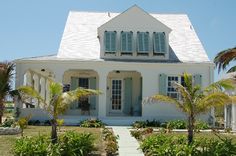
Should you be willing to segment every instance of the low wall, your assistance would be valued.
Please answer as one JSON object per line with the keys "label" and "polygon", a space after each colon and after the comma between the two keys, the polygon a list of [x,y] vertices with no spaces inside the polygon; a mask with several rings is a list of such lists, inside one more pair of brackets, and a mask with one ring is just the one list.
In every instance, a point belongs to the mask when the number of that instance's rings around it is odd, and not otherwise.
{"label": "low wall", "polygon": [[13,127],[15,128],[11,127],[0,127],[0,135],[13,135],[21,133],[21,129],[18,127]]}

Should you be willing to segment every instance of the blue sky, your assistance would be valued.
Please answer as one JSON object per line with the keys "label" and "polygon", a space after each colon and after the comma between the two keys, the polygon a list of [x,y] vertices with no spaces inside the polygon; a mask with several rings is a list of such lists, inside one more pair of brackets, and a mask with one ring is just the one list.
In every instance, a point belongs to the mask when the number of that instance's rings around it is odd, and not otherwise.
{"label": "blue sky", "polygon": [[[135,4],[136,4],[148,12],[155,13],[184,13],[188,15],[210,59],[213,60],[214,56],[220,51],[228,48],[236,46],[236,21],[235,12],[236,0],[166,0],[103,0],[40,0],[36,1],[30,0],[2,0],[0,3],[0,61],[7,60],[13,60],[18,58],[34,56],[38,56],[57,53],[67,17],[70,10],[108,12],[121,12]],[[215,74],[215,79],[217,79],[218,73]]]}

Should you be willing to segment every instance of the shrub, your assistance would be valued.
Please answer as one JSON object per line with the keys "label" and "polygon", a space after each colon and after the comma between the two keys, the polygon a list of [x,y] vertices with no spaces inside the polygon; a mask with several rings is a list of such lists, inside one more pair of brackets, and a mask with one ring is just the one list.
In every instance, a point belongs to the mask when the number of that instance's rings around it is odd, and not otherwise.
{"label": "shrub", "polygon": [[146,126],[149,127],[160,127],[161,126],[161,122],[157,120],[153,120],[151,121],[147,120],[146,122]]}
{"label": "shrub", "polygon": [[94,137],[89,133],[78,133],[70,131],[69,131],[59,137],[58,143],[54,144],[51,144],[51,141],[49,137],[44,135],[45,136],[24,137],[21,138],[16,140],[13,150],[15,155],[30,156],[39,155],[66,156],[87,156],[94,148]]}
{"label": "shrub", "polygon": [[118,136],[115,136],[109,129],[105,128],[104,128],[102,132],[103,136],[103,140],[105,141],[105,150],[108,156],[110,156],[115,155],[118,150],[118,141],[117,143]]}
{"label": "shrub", "polygon": [[94,142],[95,138],[93,137],[91,133],[77,133],[72,131],[68,131],[70,132],[67,132],[60,138],[59,143],[61,146],[61,155],[66,155],[64,156],[70,155],[87,156],[93,149],[94,151]]}
{"label": "shrub", "polygon": [[208,124],[209,123],[207,123],[203,121],[200,120],[196,121],[195,125],[195,129],[198,130],[202,130],[209,129],[210,128]]}
{"label": "shrub", "polygon": [[180,120],[172,120],[174,121],[169,121],[167,124],[167,129],[186,129],[187,127],[186,121]]}
{"label": "shrub", "polygon": [[59,132],[61,128],[61,127],[64,123],[64,120],[62,119],[58,119],[56,120],[58,127]]}
{"label": "shrub", "polygon": [[80,125],[81,127],[94,128],[100,128],[105,126],[105,125],[101,120],[95,119],[86,119],[88,120],[81,121]]}
{"label": "shrub", "polygon": [[38,120],[29,120],[28,123],[28,125],[40,125],[42,123]]}
{"label": "shrub", "polygon": [[140,147],[146,155],[157,155],[161,156],[170,155],[176,155],[180,156],[191,155],[195,156],[202,155],[222,156],[231,155],[235,155],[236,153],[236,144],[232,142],[232,139],[226,138],[220,138],[220,140],[213,139],[199,138],[194,141],[191,145],[188,145],[187,138],[183,136],[169,136],[162,134],[158,134],[160,135],[152,135],[143,140]]}
{"label": "shrub", "polygon": [[23,118],[20,118],[17,122],[17,126],[18,124],[21,130],[21,136],[23,136],[23,132],[25,128],[27,128],[28,123],[27,118],[21,117]]}
{"label": "shrub", "polygon": [[50,143],[50,141],[49,137],[43,136],[37,136],[35,137],[23,137],[19,139],[16,140],[14,147],[14,154],[17,155],[26,156],[43,155],[47,155],[47,149]]}
{"label": "shrub", "polygon": [[135,121],[132,125],[133,128],[143,128],[147,127],[147,123],[144,121]]}
{"label": "shrub", "polygon": [[151,134],[153,132],[153,128],[148,127],[150,128],[141,129],[133,130],[130,132],[132,136],[139,140],[141,140],[145,134],[146,135]]}
{"label": "shrub", "polygon": [[9,118],[6,118],[1,126],[2,127],[12,127],[10,126],[14,125],[15,121],[14,119],[7,117]]}

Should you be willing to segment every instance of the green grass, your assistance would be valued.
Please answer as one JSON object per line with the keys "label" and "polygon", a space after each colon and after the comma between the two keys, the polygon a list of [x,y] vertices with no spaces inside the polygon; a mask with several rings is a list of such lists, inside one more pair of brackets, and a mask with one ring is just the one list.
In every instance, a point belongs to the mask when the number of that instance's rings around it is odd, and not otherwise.
{"label": "green grass", "polygon": [[[94,155],[100,155],[104,154],[104,147],[102,143],[103,142],[101,133],[102,129],[98,128],[83,128],[72,126],[63,126],[59,132],[58,133],[59,135],[65,132],[66,131],[70,131],[85,132],[89,133],[88,132],[92,133],[95,137],[96,138],[95,145],[97,149],[98,150],[94,152]],[[0,135],[0,155],[8,156],[12,156],[13,155],[12,150],[12,148],[16,139],[20,137],[20,134],[16,135]],[[39,134],[44,135],[42,134],[50,135],[51,127],[49,126],[28,126],[28,128],[24,130],[24,136],[34,136]]]}

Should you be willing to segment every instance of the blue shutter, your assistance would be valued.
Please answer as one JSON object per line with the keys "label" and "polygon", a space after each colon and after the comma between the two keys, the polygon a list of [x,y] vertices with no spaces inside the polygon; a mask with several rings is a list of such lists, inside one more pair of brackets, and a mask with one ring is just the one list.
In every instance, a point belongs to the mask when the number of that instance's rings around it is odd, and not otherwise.
{"label": "blue shutter", "polygon": [[111,33],[111,37],[110,50],[111,52],[115,52],[116,50],[116,32],[109,32]]}
{"label": "blue shutter", "polygon": [[123,110],[124,113],[128,115],[130,115],[131,111],[132,103],[132,78],[126,78],[124,79],[125,83],[124,81],[125,85],[125,95],[124,99],[125,99]]}
{"label": "blue shutter", "polygon": [[154,33],[154,43],[155,47],[154,45],[155,50],[153,51],[157,52],[160,52],[159,39],[159,33]]}
{"label": "blue shutter", "polygon": [[127,51],[126,48],[126,33],[125,32],[121,32],[121,51],[123,52]]}
{"label": "blue shutter", "polygon": [[133,51],[132,48],[132,46],[133,34],[134,33],[131,32],[127,33],[127,50],[128,52],[132,52]]}
{"label": "blue shutter", "polygon": [[110,32],[105,31],[104,40],[105,47],[105,51],[109,52],[110,50]]}
{"label": "blue shutter", "polygon": [[165,53],[166,51],[166,49],[165,46],[166,48],[165,43],[166,45],[165,38],[165,33],[163,32],[161,33],[159,33],[160,39],[160,52]]}
{"label": "blue shutter", "polygon": [[167,95],[167,82],[166,84],[167,78],[166,80],[167,76],[164,74],[160,74],[159,77],[159,94],[163,95]]}
{"label": "blue shutter", "polygon": [[[78,88],[79,82],[77,77],[71,77],[71,90],[74,90]],[[71,109],[75,109],[78,103],[78,100],[77,100],[73,102],[70,106]]]}
{"label": "blue shutter", "polygon": [[[92,109],[96,109],[96,96],[94,95],[89,97],[90,107]],[[95,77],[91,77],[90,79],[89,77],[89,88],[92,89],[96,89],[96,78]]]}
{"label": "blue shutter", "polygon": [[147,32],[143,34],[144,36],[144,42],[143,40],[144,44],[144,51],[147,52],[149,51],[149,33]]}
{"label": "blue shutter", "polygon": [[194,86],[197,85],[199,85],[201,88],[202,84],[202,76],[200,74],[196,74],[195,76],[194,74]]}
{"label": "blue shutter", "polygon": [[144,50],[143,47],[143,33],[140,33],[139,31],[138,36],[138,51],[142,52]]}

